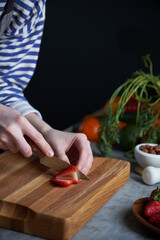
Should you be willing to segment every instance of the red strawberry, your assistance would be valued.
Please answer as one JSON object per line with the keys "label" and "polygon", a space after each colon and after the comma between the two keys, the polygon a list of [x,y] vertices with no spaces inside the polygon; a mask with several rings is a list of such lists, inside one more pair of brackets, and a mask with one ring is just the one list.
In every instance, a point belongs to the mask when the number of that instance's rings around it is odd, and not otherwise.
{"label": "red strawberry", "polygon": [[150,196],[150,200],[152,200],[159,201],[160,203],[160,188],[157,187],[157,189],[154,189],[151,194]]}
{"label": "red strawberry", "polygon": [[63,187],[71,185],[73,182],[73,180],[62,180],[53,178],[51,181],[52,182],[56,183],[58,185],[65,186]]}
{"label": "red strawberry", "polygon": [[160,212],[158,212],[156,213],[149,218],[149,221],[152,223],[156,223],[157,220],[160,220]]}
{"label": "red strawberry", "polygon": [[160,212],[160,203],[157,201],[153,201],[151,200],[147,205],[145,208],[144,213],[145,216],[150,217],[155,214],[155,213]]}
{"label": "red strawberry", "polygon": [[68,169],[63,170],[56,175],[51,181],[62,186],[68,186],[72,184],[73,183],[78,183],[79,181],[79,179],[77,173],[77,166],[71,166],[67,168]]}

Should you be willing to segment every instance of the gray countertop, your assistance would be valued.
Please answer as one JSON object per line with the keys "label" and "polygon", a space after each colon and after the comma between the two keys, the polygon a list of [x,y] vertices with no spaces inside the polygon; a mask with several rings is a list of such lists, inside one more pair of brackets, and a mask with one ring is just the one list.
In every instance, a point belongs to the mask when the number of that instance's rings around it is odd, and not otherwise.
{"label": "gray countertop", "polygon": [[[152,186],[145,185],[142,181],[142,178],[134,172],[135,160],[130,160],[125,157],[123,152],[117,151],[113,151],[113,157],[119,159],[123,160],[130,161],[131,165],[131,171],[129,180],[109,201],[96,213],[76,235],[71,240],[80,240],[84,239],[89,240],[131,240],[156,239],[160,239],[160,236],[151,231],[147,229],[140,223],[137,220],[133,214],[132,210],[132,206],[135,201],[140,198],[144,197],[148,197],[153,189],[157,187],[157,184]],[[43,238],[36,237],[22,233],[0,228],[0,240],[39,240]],[[95,156],[98,156],[99,154],[94,144],[92,142],[92,149]]]}

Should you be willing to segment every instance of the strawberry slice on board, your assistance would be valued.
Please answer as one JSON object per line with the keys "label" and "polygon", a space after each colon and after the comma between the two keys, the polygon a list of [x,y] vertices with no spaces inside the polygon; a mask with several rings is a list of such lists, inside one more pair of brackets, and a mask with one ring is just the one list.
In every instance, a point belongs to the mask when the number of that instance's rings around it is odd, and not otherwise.
{"label": "strawberry slice on board", "polygon": [[53,178],[51,181],[52,182],[58,185],[66,187],[67,186],[71,185],[73,182],[73,180],[64,180],[60,179],[62,180]]}
{"label": "strawberry slice on board", "polygon": [[77,184],[79,181],[78,175],[77,172],[77,166],[73,165],[75,166],[71,166],[64,170],[63,170],[56,175],[52,180],[51,178],[51,182],[55,183],[62,186],[68,186],[72,184],[73,182],[73,184]]}

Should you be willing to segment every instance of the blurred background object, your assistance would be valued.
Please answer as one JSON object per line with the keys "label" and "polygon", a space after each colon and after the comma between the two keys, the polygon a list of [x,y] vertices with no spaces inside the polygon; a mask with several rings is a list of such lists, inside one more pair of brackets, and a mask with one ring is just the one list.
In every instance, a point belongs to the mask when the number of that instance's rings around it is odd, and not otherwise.
{"label": "blurred background object", "polygon": [[160,73],[160,32],[159,28],[160,20],[160,0],[155,0],[151,1],[147,0],[128,0],[97,1],[93,0],[91,5],[89,1],[66,1],[62,0],[56,1],[52,1],[48,0],[47,3],[45,28],[38,62],[36,70],[31,82],[25,91],[25,95],[33,106],[40,110],[44,119],[53,127],[62,130],[83,118],[84,116],[102,108],[115,89],[129,77],[136,70],[143,67],[140,57],[149,53],[154,64],[154,74]]}

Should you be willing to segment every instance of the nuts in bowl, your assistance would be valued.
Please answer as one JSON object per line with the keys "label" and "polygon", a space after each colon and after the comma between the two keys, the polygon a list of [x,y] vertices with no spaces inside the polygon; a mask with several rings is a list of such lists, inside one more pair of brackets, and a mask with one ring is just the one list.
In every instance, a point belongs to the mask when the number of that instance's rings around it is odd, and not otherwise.
{"label": "nuts in bowl", "polygon": [[160,145],[158,144],[147,143],[137,144],[134,150],[134,152],[135,158],[138,164],[143,168],[148,167],[146,166],[160,167]]}
{"label": "nuts in bowl", "polygon": [[141,151],[152,154],[159,154],[160,156],[160,145],[153,146],[148,144],[144,144],[146,145],[141,145],[139,148]]}

